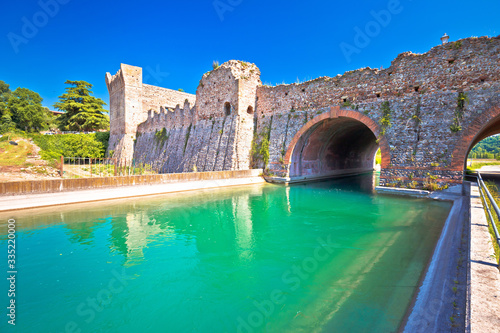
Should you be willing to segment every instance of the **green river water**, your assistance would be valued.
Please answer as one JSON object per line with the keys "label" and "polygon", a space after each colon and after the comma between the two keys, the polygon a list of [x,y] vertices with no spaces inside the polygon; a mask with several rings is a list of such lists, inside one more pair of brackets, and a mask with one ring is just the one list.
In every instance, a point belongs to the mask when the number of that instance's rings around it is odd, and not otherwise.
{"label": "green river water", "polygon": [[[0,332],[247,332],[395,332],[401,323],[439,236],[451,205],[443,202],[372,194],[374,176],[367,175],[336,180],[289,186],[255,185],[42,209],[2,215],[0,222],[0,248],[7,254],[7,218],[16,219],[16,326],[8,325],[9,282],[4,278],[0,284],[2,310]],[[8,272],[5,254],[2,266]]]}

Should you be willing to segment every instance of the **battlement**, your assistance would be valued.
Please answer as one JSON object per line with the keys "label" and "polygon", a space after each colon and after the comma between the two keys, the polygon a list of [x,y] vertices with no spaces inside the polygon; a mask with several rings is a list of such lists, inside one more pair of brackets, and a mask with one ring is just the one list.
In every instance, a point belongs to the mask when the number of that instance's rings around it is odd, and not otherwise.
{"label": "battlement", "polygon": [[334,105],[355,105],[362,102],[375,101],[382,99],[409,97],[437,92],[484,89],[500,81],[500,37],[472,37],[434,47],[425,53],[417,54],[410,52],[401,53],[391,62],[391,66],[386,69],[373,69],[368,67],[346,72],[335,77],[323,77],[302,83],[274,86],[259,86],[257,90],[259,114],[271,114],[287,112],[292,109],[297,110],[306,110]]}
{"label": "battlement", "polygon": [[115,75],[111,75],[110,72],[106,73],[106,83],[108,90],[110,94],[122,89],[125,85],[130,86],[141,88],[142,86],[142,68],[134,66],[124,64],[120,64],[120,68]]}
{"label": "battlement", "polygon": [[178,104],[174,107],[160,106],[159,112],[150,109],[147,114],[147,119],[137,126],[137,133],[141,134],[158,131],[164,128],[168,129],[172,129],[176,127],[188,126],[196,123],[195,114],[196,110],[194,104],[193,107],[187,99],[185,101],[182,107]]}
{"label": "battlement", "polygon": [[115,92],[121,89],[125,86],[125,83],[121,69],[120,68],[115,75],[112,75],[108,72],[106,73],[105,78],[107,88],[110,95]]}
{"label": "battlement", "polygon": [[142,96],[143,110],[148,111],[152,110],[155,112],[159,112],[161,107],[174,109],[178,106],[183,107],[186,102],[190,105],[194,106],[196,103],[196,95],[160,87],[144,84],[143,83],[142,90]]}

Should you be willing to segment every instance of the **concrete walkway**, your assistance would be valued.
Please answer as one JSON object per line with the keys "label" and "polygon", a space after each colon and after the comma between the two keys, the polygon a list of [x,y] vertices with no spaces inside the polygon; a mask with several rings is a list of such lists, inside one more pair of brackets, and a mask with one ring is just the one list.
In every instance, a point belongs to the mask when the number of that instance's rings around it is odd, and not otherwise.
{"label": "concrete walkway", "polygon": [[481,200],[477,183],[473,183],[471,187],[471,230],[470,273],[470,305],[469,324],[470,332],[474,333],[485,332],[500,332],[500,273],[496,266],[491,236],[488,229],[488,221]]}
{"label": "concrete walkway", "polygon": [[6,211],[40,207],[86,202],[97,201],[151,195],[183,191],[242,185],[266,183],[263,177],[255,177],[237,178],[195,181],[150,185],[123,186],[119,187],[99,189],[66,192],[39,194],[4,196],[0,196],[0,211]]}

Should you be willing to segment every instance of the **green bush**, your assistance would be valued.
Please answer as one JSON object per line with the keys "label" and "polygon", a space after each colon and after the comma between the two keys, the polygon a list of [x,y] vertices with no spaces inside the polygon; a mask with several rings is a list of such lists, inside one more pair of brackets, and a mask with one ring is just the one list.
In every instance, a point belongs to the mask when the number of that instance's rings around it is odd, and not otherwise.
{"label": "green bush", "polygon": [[102,132],[104,133],[82,134],[71,134],[49,135],[42,135],[36,134],[32,136],[33,140],[41,149],[41,158],[48,160],[56,159],[61,156],[72,157],[77,157],[100,158],[105,156],[109,138],[109,132]]}
{"label": "green bush", "polygon": [[59,159],[62,154],[58,153],[59,152],[49,151],[43,151],[43,149],[40,153],[41,158],[45,160],[54,160]]}
{"label": "green bush", "polygon": [[96,133],[95,134],[95,139],[103,144],[105,148],[104,151],[105,152],[108,146],[109,139],[110,135],[110,132],[98,132]]}

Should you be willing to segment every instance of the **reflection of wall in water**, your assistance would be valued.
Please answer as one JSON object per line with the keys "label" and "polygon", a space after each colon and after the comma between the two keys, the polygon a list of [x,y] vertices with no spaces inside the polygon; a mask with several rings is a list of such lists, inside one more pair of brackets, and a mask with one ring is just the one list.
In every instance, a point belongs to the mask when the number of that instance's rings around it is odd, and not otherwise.
{"label": "reflection of wall in water", "polygon": [[254,239],[253,234],[253,223],[254,225],[251,206],[251,201],[253,196],[262,196],[262,187],[255,188],[249,193],[233,197],[232,201],[235,229],[236,240],[241,260],[247,260],[252,259],[252,255]]}
{"label": "reflection of wall in water", "polygon": [[128,213],[126,217],[126,223],[128,231],[125,242],[128,251],[126,255],[127,260],[125,265],[132,265],[144,260],[144,255],[143,250],[152,240],[153,236],[163,232],[168,232],[173,233],[173,230],[163,230],[154,218],[150,218],[147,214],[143,212],[137,213]]}

